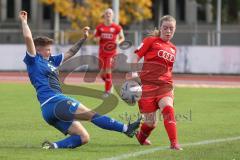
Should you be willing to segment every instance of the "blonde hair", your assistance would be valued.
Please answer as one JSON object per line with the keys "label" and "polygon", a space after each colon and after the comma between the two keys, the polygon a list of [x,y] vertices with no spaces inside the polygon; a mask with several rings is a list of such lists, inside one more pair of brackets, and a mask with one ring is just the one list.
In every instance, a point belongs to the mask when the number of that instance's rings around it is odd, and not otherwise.
{"label": "blonde hair", "polygon": [[[169,15],[166,15],[160,18],[159,29],[161,27],[164,21],[170,21],[175,23],[176,25],[176,20],[173,16]],[[151,36],[159,37],[160,35],[160,30],[156,28],[152,31],[150,31],[148,35]]]}
{"label": "blonde hair", "polygon": [[160,35],[160,31],[156,28],[153,30],[148,32],[148,36],[150,36],[159,37]]}
{"label": "blonde hair", "polygon": [[112,9],[110,8],[106,8],[108,9],[105,9],[101,17],[104,18],[104,17],[107,12],[111,12],[113,16],[114,14],[114,13]]}

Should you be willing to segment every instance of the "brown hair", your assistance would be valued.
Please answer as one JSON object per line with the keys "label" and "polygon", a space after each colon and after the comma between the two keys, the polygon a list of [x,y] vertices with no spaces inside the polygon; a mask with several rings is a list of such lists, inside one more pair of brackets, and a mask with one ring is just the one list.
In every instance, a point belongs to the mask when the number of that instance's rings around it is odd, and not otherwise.
{"label": "brown hair", "polygon": [[[166,15],[160,18],[159,29],[161,27],[164,21],[171,21],[176,23],[176,19],[172,16],[170,15]],[[156,37],[160,36],[160,30],[156,28],[154,30],[149,32],[149,35],[152,36],[156,36]]]}
{"label": "brown hair", "polygon": [[34,38],[34,44],[37,48],[37,46],[41,46],[52,45],[54,42],[54,40],[50,38],[43,36],[39,37]]}

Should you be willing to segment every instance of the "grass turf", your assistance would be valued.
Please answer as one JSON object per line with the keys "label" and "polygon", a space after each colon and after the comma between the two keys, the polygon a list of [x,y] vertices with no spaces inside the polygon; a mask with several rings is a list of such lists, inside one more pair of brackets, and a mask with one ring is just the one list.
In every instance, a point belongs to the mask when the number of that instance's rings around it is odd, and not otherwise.
{"label": "grass turf", "polygon": [[[160,120],[157,127],[150,137],[153,145],[148,147],[140,146],[134,138],[130,139],[124,135],[116,132],[105,131],[88,122],[82,122],[90,134],[91,140],[88,144],[73,150],[42,150],[40,146],[45,139],[56,141],[65,137],[60,132],[45,123],[41,116],[40,107],[36,98],[34,89],[28,84],[0,84],[0,101],[1,105],[0,112],[0,160],[37,160],[41,159],[74,160],[78,159],[91,160],[99,159],[121,155],[127,153],[142,151],[161,146],[168,146],[169,144],[161,119]],[[176,114],[178,121],[179,142],[184,144],[206,140],[240,136],[239,120],[240,101],[239,97],[240,93],[239,89],[194,88],[193,88],[176,88],[175,93],[175,102]],[[240,145],[240,140],[213,144],[185,147],[184,151],[176,152],[169,150],[159,151],[145,155],[131,158],[132,159],[155,159],[174,160],[178,159],[191,160],[210,160],[214,159],[223,160],[227,159],[232,160],[240,159],[239,147]],[[130,115],[135,120],[137,113],[137,106],[128,106],[123,101],[119,100],[118,106],[113,111],[108,114],[114,118],[126,123]],[[102,100],[81,96],[73,96],[87,106],[92,106],[93,108],[99,104]],[[97,87],[101,89],[102,86],[94,86],[90,85],[89,87]]]}

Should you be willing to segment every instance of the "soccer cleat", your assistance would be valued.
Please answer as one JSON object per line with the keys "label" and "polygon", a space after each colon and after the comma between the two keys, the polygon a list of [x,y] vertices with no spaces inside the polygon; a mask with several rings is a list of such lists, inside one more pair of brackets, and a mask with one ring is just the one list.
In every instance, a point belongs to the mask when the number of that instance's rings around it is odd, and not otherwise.
{"label": "soccer cleat", "polygon": [[177,143],[172,143],[170,147],[170,149],[175,150],[183,150],[183,148],[181,148],[181,146]]}
{"label": "soccer cleat", "polygon": [[108,91],[104,91],[106,92],[102,95],[102,98],[108,98],[113,92],[113,87],[110,87],[112,88]]}
{"label": "soccer cleat", "polygon": [[45,150],[51,149],[55,149],[54,144],[48,141],[44,141],[42,144],[42,149],[47,149]]}
{"label": "soccer cleat", "polygon": [[131,138],[135,135],[136,135],[137,130],[139,127],[142,119],[141,115],[135,122],[131,123],[129,122],[127,131],[125,132],[124,132],[127,136]]}
{"label": "soccer cleat", "polygon": [[105,92],[102,96],[102,98],[108,98],[109,97],[111,93],[107,92]]}
{"label": "soccer cleat", "polygon": [[151,145],[151,141],[147,139],[144,139],[146,140],[142,143],[141,141],[140,143],[140,139],[139,135],[140,137],[140,133],[139,130],[136,134],[136,137],[138,141],[141,145]]}

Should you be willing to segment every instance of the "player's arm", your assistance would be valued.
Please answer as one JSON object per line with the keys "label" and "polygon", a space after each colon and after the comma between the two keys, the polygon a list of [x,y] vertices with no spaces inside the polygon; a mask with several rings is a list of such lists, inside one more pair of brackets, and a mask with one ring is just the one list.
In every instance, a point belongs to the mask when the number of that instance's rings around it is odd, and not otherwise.
{"label": "player's arm", "polygon": [[144,39],[142,43],[140,45],[135,51],[132,58],[131,69],[132,73],[131,71],[131,78],[137,82],[141,85],[141,81],[139,77],[138,72],[136,71],[138,68],[138,64],[139,60],[141,60],[144,56],[149,48],[151,43],[150,44],[147,38],[145,39]]}
{"label": "player's arm", "polygon": [[134,78],[138,77],[138,74],[136,70],[138,63],[140,59],[138,56],[139,55],[133,54],[132,56],[132,60],[131,63],[132,61],[131,65],[131,69],[132,73],[131,71],[131,77]]}
{"label": "player's arm", "polygon": [[74,56],[80,49],[83,44],[86,40],[89,34],[89,32],[88,34],[90,28],[89,27],[85,27],[83,28],[84,36],[84,37],[74,44],[68,51],[64,53],[64,57],[63,62],[64,62]]}
{"label": "player's arm", "polygon": [[124,34],[122,29],[121,29],[118,36],[118,42],[116,43],[121,44],[124,40],[125,42],[125,39]]}
{"label": "player's arm", "polygon": [[94,31],[94,36],[93,40],[98,44],[99,44],[100,38],[99,34],[96,28]]}
{"label": "player's arm", "polygon": [[19,14],[19,18],[21,21],[22,29],[25,42],[27,48],[27,52],[33,56],[37,55],[36,54],[36,51],[33,40],[31,31],[29,27],[27,22],[28,14],[26,11],[20,11]]}
{"label": "player's arm", "polygon": [[138,73],[139,69],[139,66],[138,61],[141,59],[137,56],[139,55],[133,54],[133,56],[131,66],[131,70],[130,77],[131,77],[130,79],[136,82],[140,85],[142,85],[141,80]]}
{"label": "player's arm", "polygon": [[133,54],[132,57],[132,63],[134,64],[139,62],[142,58],[140,58],[137,54]]}
{"label": "player's arm", "polygon": [[99,44],[100,38],[101,37],[94,37],[94,41],[98,44]]}

